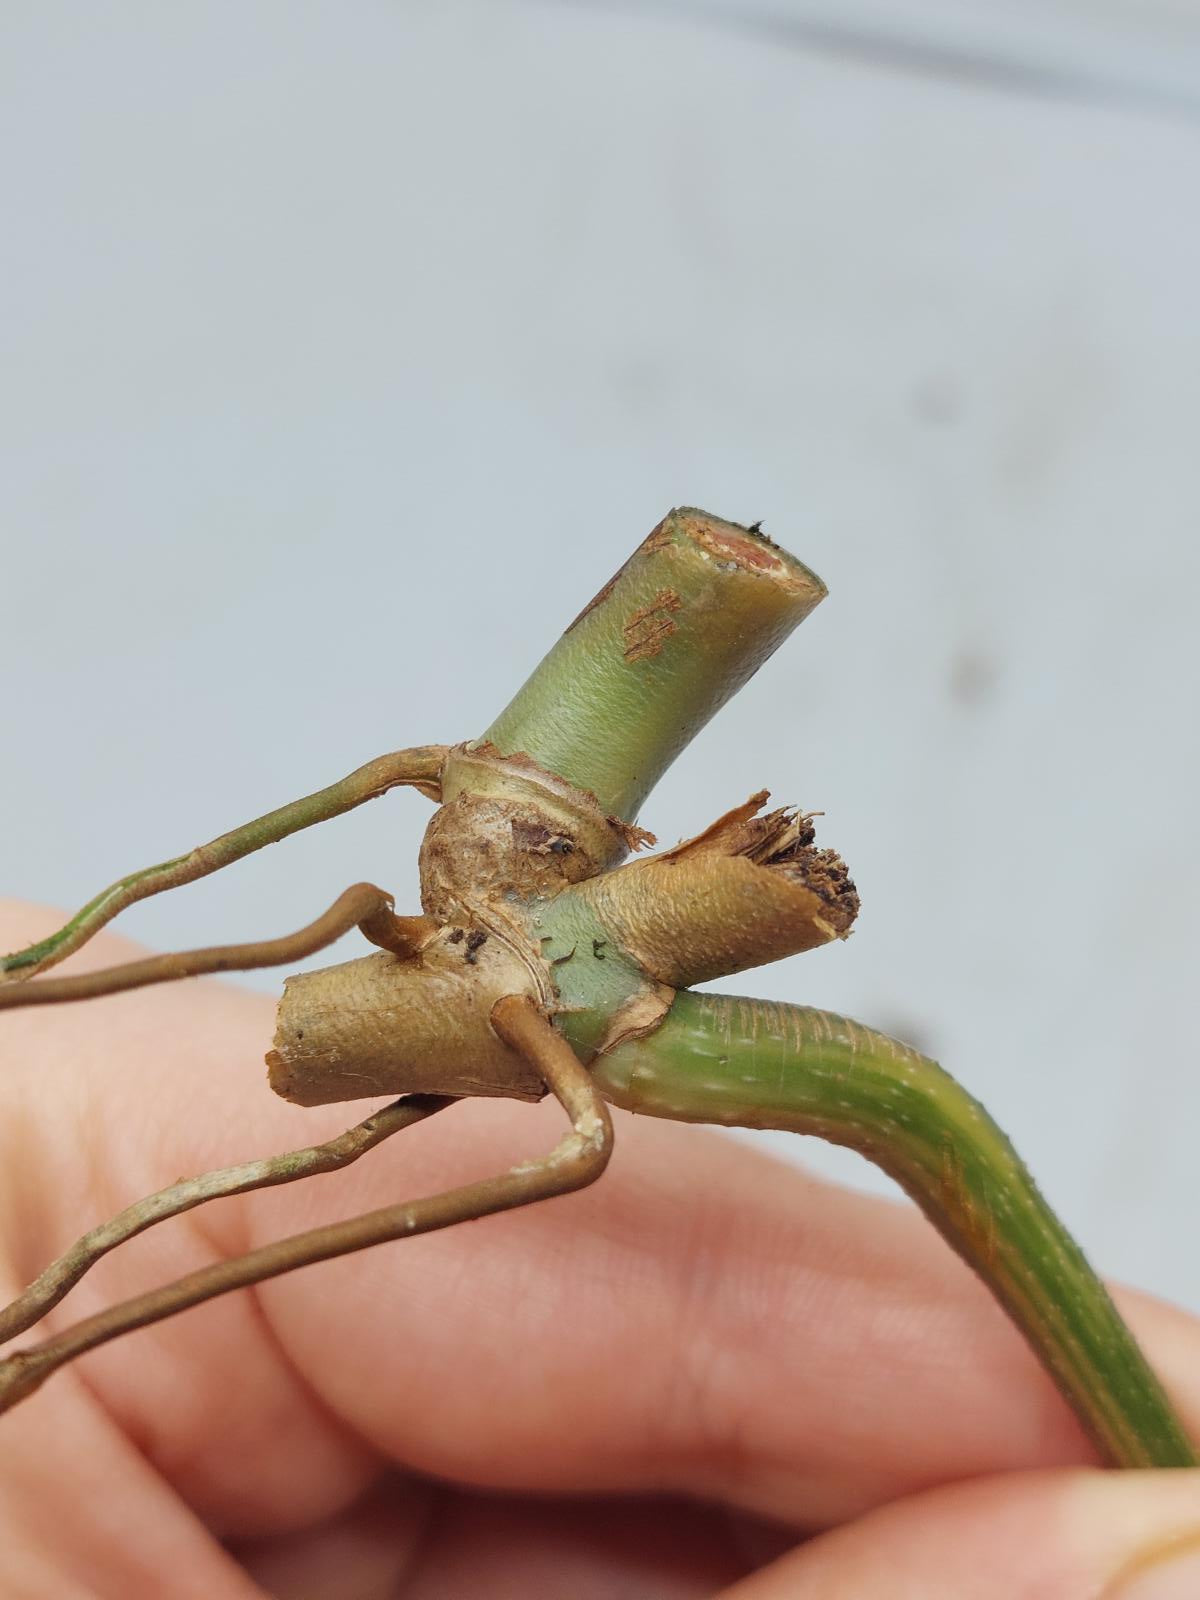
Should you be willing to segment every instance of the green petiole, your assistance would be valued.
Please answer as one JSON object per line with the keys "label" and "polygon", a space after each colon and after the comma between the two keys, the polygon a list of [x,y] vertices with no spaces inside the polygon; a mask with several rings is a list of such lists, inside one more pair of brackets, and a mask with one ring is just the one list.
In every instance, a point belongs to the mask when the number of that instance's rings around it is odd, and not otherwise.
{"label": "green petiole", "polygon": [[831,1012],[773,1002],[682,990],[658,1030],[595,1059],[591,1071],[606,1098],[629,1110],[676,1120],[809,1133],[860,1152],[896,1180],[991,1290],[1024,1334],[1106,1460],[1121,1467],[1179,1467],[1200,1462],[1166,1395],[1088,1260],[1051,1209],[1010,1143],[982,1106],[936,1063],[894,1039]]}

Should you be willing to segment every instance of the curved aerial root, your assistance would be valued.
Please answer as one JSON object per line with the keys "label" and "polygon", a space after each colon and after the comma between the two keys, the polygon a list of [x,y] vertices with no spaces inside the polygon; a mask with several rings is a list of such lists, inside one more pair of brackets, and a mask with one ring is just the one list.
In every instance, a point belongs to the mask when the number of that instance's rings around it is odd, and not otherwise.
{"label": "curved aerial root", "polygon": [[65,1297],[97,1261],[119,1245],[154,1226],[214,1199],[246,1193],[341,1169],[394,1134],[454,1103],[453,1096],[418,1095],[399,1099],[333,1139],[322,1144],[232,1166],[179,1181],[131,1205],[106,1222],[89,1230],[71,1248],[49,1265],[23,1293],[0,1312],[0,1343],[6,1342],[34,1325]]}
{"label": "curved aerial root", "polygon": [[423,917],[396,917],[391,895],[374,885],[360,882],[347,889],[324,914],[293,934],[267,940],[160,954],[117,966],[65,978],[47,979],[0,988],[0,1009],[82,1000],[193,976],[254,969],[294,962],[317,952],[357,926],[373,944],[407,958],[435,931],[435,924]]}
{"label": "curved aerial root", "polygon": [[601,1175],[612,1152],[612,1123],[604,1100],[570,1048],[527,996],[513,994],[498,1001],[491,1012],[492,1024],[503,1041],[533,1064],[571,1119],[571,1131],[544,1157],[523,1163],[496,1177],[301,1233],[230,1260],[202,1268],[170,1284],[117,1305],[84,1320],[40,1344],[14,1353],[0,1363],[0,1412],[33,1393],[54,1372],[77,1357],[121,1335],[152,1324],[232,1290],[247,1287],[305,1266],[391,1241],[431,1232],[585,1187]]}
{"label": "curved aerial root", "polygon": [[62,929],[24,949],[0,958],[0,983],[27,978],[55,964],[79,948],[121,911],[142,899],[194,881],[305,828],[330,819],[403,784],[413,786],[432,799],[440,800],[441,773],[448,750],[442,746],[425,746],[396,752],[374,759],[332,785],[276,809],[183,855],[123,877],[92,899]]}

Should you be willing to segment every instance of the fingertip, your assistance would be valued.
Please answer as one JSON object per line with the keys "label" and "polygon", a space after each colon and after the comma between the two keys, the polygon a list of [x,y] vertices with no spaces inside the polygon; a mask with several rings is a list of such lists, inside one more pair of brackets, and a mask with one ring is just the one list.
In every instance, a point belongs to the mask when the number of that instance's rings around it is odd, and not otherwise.
{"label": "fingertip", "polygon": [[723,1593],[719,1600],[860,1600],[863,1595],[885,1594],[896,1600],[1078,1600],[1193,1600],[1200,1591],[1200,1471],[1126,1472],[1077,1471],[1005,1475],[931,1491],[887,1506],[815,1539]]}

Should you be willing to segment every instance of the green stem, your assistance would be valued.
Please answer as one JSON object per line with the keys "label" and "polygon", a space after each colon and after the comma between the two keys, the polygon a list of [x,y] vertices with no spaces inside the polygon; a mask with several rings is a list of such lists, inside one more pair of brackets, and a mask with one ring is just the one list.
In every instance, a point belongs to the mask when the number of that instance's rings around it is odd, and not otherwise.
{"label": "green stem", "polygon": [[0,959],[0,982],[7,973],[26,978],[65,959],[123,910],[142,899],[194,881],[309,826],[333,818],[399,785],[410,784],[437,799],[446,748],[431,746],[396,752],[373,760],[332,785],[276,809],[175,859],[123,876],[91,900],[56,933],[24,949]]}
{"label": "green stem", "polygon": [[688,507],[671,512],[563,635],[481,739],[507,756],[523,751],[546,770],[595,795],[605,812],[630,822],[659,777],[715,712],[738,690],[827,592],[819,579],[793,557],[756,532]]}
{"label": "green stem", "polygon": [[[833,1013],[770,1002],[682,991],[658,1032],[621,1045],[592,1063],[593,1076],[607,1097],[627,1109],[678,1120],[797,1131],[856,1149],[894,1178],[981,1278],[1015,1321],[1106,1458],[1121,1467],[1194,1466],[1200,1461],[1160,1384],[1083,1253],[1053,1213],[1007,1139],[979,1103],[933,1062],[903,1044]],[[561,1019],[570,1038],[572,1017]]]}

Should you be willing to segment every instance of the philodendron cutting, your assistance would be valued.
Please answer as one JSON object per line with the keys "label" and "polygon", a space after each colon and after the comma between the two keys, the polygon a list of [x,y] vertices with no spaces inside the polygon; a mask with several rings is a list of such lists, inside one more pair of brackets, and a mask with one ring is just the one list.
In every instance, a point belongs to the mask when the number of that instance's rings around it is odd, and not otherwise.
{"label": "philodendron cutting", "polygon": [[[398,1096],[336,1140],[178,1182],[89,1231],[0,1315],[0,1340],[22,1334],[58,1302],[101,1255],[153,1224],[211,1199],[331,1170],[465,1095],[558,1098],[570,1129],[547,1156],[474,1184],[309,1231],[212,1266],[98,1314],[0,1361],[0,1410],[31,1394],[56,1368],[101,1343],[213,1297],[301,1266],[575,1190],[602,1176],[614,1139],[608,1104],[675,1120],[806,1132],[857,1149],[897,1180],[1008,1311],[1110,1464],[1125,1466],[1194,1466],[1197,1453],[1112,1301],[1005,1138],[978,1103],[929,1058],[875,1030],[824,1010],[701,992],[692,986],[846,936],[858,912],[858,893],[838,855],[816,845],[812,813],[767,808],[760,791],[694,838],[656,855],[635,817],[665,767],[826,594],[815,575],[758,531],[685,508],[671,512],[576,619],[489,729],[467,743],[402,750],[172,861],[132,874],[98,895],[57,934],[0,962],[0,1007],[71,1001],[166,980],[296,961],[357,925],[376,950],[358,959],[287,980],[268,1062],[271,1087],[299,1104]],[[421,913],[399,916],[384,889],[357,884],[305,930],[276,940],[159,956],[78,977],[38,978],[136,900],[195,879],[404,784],[437,803],[421,851]]]}

